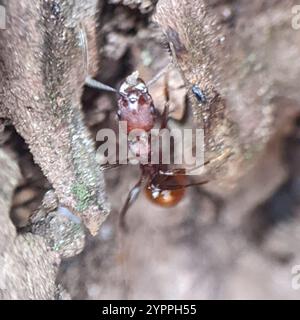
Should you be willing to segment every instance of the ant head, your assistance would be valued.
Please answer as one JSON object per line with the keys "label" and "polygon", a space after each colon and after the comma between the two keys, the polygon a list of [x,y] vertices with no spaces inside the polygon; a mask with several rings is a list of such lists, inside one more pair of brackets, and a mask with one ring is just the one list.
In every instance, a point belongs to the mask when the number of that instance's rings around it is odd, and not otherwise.
{"label": "ant head", "polygon": [[118,111],[119,119],[127,122],[128,127],[128,131],[131,131],[133,129],[142,129],[148,131],[153,128],[155,119],[155,111],[152,98],[149,93],[147,87],[145,83],[139,76],[138,72],[135,71],[125,79],[126,80],[122,83],[118,92],[120,96],[118,103]]}
{"label": "ant head", "polygon": [[123,97],[128,97],[132,102],[136,102],[134,101],[137,100],[139,95],[148,94],[148,89],[144,81],[140,78],[139,79],[139,75],[138,71],[135,71],[125,79],[121,85],[119,90],[119,94]]}

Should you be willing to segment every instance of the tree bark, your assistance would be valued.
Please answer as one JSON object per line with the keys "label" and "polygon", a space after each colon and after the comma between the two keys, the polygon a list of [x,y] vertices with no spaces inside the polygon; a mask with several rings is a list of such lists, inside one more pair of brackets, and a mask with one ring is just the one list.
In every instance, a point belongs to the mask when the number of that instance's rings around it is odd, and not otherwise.
{"label": "tree bark", "polygon": [[49,0],[22,2],[11,0],[5,2],[7,21],[6,30],[1,30],[0,37],[1,44],[0,51],[0,86],[1,90],[0,103],[0,115],[10,119],[18,132],[26,141],[34,157],[35,162],[39,165],[53,187],[61,205],[67,207],[80,217],[92,234],[96,233],[109,212],[109,206],[106,199],[103,175],[99,170],[95,157],[94,146],[89,133],[84,123],[80,108],[81,89],[83,85],[86,74],[84,51],[82,39],[82,29],[86,29],[89,51],[89,73],[95,71],[96,63],[96,13],[101,9],[96,0],[80,1]]}
{"label": "tree bark", "polygon": [[[222,8],[222,1],[185,0],[181,1],[171,0],[159,0],[154,20],[162,29],[168,41],[174,49],[175,59],[185,79],[189,92],[195,119],[204,130],[205,140],[205,158],[211,161],[206,167],[214,183],[206,187],[224,196],[229,196],[240,188],[244,177],[251,177],[258,167],[266,158],[275,141],[275,150],[280,137],[284,136],[300,110],[300,102],[298,92],[298,84],[300,80],[299,52],[300,33],[293,29],[291,25],[292,17],[289,11],[295,1],[282,2],[274,0],[265,2],[257,1],[245,2],[236,6],[242,10],[235,16],[235,4],[228,6],[226,17],[216,10],[217,4]],[[198,85],[207,97],[207,103],[199,103],[191,89],[193,85]],[[276,177],[277,181],[269,181],[273,188],[283,180]],[[275,156],[280,158],[280,152]]]}

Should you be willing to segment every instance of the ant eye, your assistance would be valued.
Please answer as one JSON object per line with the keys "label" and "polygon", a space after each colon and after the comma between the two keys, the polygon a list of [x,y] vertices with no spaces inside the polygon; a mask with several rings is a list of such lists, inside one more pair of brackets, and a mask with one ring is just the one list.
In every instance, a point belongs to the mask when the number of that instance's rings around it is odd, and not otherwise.
{"label": "ant eye", "polygon": [[146,103],[146,100],[142,94],[139,98],[139,104],[143,105],[144,104]]}

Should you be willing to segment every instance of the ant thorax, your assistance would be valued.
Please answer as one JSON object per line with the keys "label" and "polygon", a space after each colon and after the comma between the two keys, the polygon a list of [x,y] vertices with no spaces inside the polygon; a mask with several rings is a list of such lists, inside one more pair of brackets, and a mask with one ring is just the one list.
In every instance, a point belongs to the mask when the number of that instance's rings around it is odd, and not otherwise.
{"label": "ant thorax", "polygon": [[138,163],[143,164],[145,164],[149,162],[151,155],[150,138],[149,133],[143,130],[135,129],[129,133],[128,136],[128,158],[131,159],[135,159]]}
{"label": "ant thorax", "polygon": [[118,112],[119,120],[127,121],[127,127],[129,132],[134,129],[141,129],[147,131],[147,132],[153,128],[155,121],[155,111],[152,98],[144,81],[140,79],[137,71],[135,71],[125,79],[125,80],[121,85],[119,91],[120,97],[118,100]]}

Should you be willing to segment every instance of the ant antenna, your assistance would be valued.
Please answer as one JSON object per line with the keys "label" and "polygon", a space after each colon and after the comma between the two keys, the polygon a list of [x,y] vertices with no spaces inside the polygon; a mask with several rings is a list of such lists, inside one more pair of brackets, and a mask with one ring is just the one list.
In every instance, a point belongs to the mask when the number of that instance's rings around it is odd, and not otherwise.
{"label": "ant antenna", "polygon": [[176,52],[174,46],[174,45],[170,40],[169,44],[170,48],[173,61],[174,64],[177,70],[179,71],[184,82],[186,87],[189,87],[189,84],[183,72],[179,66],[179,64],[177,58]]}
{"label": "ant antenna", "polygon": [[[189,88],[190,86],[190,85],[183,72],[179,65],[174,45],[172,42],[169,42],[171,53],[173,59],[173,63],[174,63],[176,67],[179,71],[184,82],[186,87]],[[192,91],[199,103],[204,104],[208,103],[207,102],[207,99],[204,93],[198,86],[194,84],[191,89]]]}
{"label": "ant antenna", "polygon": [[88,51],[87,38],[84,26],[83,26],[82,22],[80,22],[79,31],[79,44],[82,48],[83,60],[84,67],[84,71],[87,76],[88,73],[88,68],[89,64],[88,55]]}
{"label": "ant antenna", "polygon": [[84,68],[86,76],[85,81],[85,85],[89,86],[89,87],[101,90],[103,90],[117,93],[118,91],[115,89],[96,80],[91,77],[88,73],[89,60],[88,49],[87,38],[86,34],[85,29],[82,23],[80,23],[79,34],[80,45],[81,45],[83,49],[82,52],[83,54]]}
{"label": "ant antenna", "polygon": [[89,87],[100,90],[108,91],[116,93],[120,93],[117,90],[109,86],[98,81],[94,79],[90,76],[87,76],[85,80],[85,85],[87,85]]}
{"label": "ant antenna", "polygon": [[172,65],[172,63],[168,63],[168,65],[158,72],[151,80],[147,82],[146,86],[149,87],[159,80],[171,67]]}

